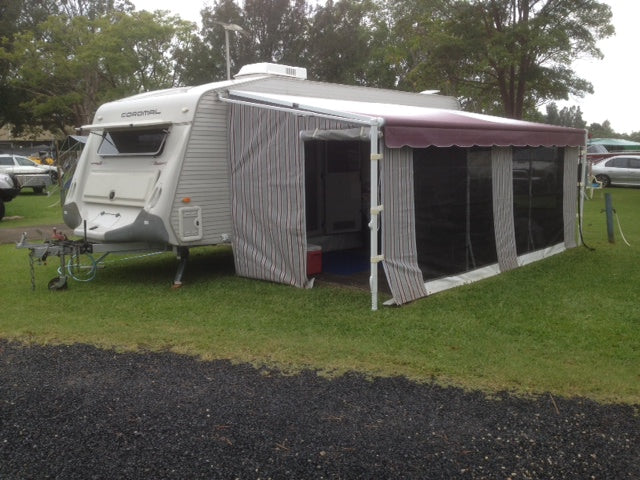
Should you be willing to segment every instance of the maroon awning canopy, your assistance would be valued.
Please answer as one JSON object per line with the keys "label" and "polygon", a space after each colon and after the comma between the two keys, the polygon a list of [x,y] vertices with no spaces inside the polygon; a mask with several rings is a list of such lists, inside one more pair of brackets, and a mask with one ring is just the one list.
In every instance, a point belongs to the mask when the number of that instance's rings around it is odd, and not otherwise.
{"label": "maroon awning canopy", "polygon": [[385,120],[384,127],[385,144],[390,148],[399,148],[405,146],[417,148],[432,146],[443,147],[458,146],[462,147],[481,146],[485,147],[494,146],[578,146],[585,145],[585,130],[515,120],[460,111],[429,109],[421,109],[421,113],[398,114],[381,111],[379,116]]}
{"label": "maroon awning canopy", "polygon": [[277,104],[303,111],[344,116],[347,122],[350,116],[366,119],[382,118],[385,145],[390,148],[400,148],[404,146],[419,148],[434,146],[439,147],[506,146],[583,146],[586,142],[586,130],[555,126],[454,110],[384,103],[366,102],[282,94],[235,91],[231,94],[237,97]]}

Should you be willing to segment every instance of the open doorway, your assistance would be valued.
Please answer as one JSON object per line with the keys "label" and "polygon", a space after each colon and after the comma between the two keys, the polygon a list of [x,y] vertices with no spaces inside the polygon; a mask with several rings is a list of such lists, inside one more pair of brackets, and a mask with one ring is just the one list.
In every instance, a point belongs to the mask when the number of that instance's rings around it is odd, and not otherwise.
{"label": "open doorway", "polygon": [[348,275],[366,272],[369,267],[369,231],[368,227],[370,202],[370,143],[361,141],[331,140],[313,140],[305,142],[305,201],[307,240],[308,246],[320,246],[322,253],[322,272],[326,274]]}

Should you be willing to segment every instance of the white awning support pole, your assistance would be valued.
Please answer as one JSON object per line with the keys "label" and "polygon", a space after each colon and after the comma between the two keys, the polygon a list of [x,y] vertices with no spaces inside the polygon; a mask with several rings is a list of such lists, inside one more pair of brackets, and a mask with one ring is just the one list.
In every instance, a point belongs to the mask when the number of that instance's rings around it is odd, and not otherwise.
{"label": "white awning support pole", "polygon": [[379,161],[383,158],[379,151],[378,133],[383,121],[382,119],[376,119],[371,122],[370,131],[370,218],[369,226],[370,230],[370,273],[371,309],[375,312],[378,308],[378,264],[382,259],[382,255],[379,254],[378,238],[379,220],[379,215],[383,209],[379,202],[379,190],[378,186],[379,176]]}
{"label": "white awning support pole", "polygon": [[[585,137],[584,146],[579,146],[579,169],[581,173],[578,185],[579,190],[578,211],[578,226],[581,230],[584,211],[584,202],[587,182],[590,182],[591,171],[589,162],[587,160],[588,131],[585,130]],[[577,244],[579,245],[583,245],[582,232],[579,234]]]}

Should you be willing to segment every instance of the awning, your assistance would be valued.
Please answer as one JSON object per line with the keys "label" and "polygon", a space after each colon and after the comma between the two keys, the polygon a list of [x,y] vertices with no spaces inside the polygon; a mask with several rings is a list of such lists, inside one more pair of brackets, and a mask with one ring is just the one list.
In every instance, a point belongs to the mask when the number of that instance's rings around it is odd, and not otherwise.
{"label": "awning", "polygon": [[314,112],[339,116],[349,119],[354,118],[382,119],[385,145],[390,148],[400,148],[404,146],[419,148],[432,146],[441,147],[457,146],[462,147],[483,146],[585,146],[586,131],[581,129],[562,127],[452,110],[391,104],[342,100],[280,94],[260,93],[245,91],[230,91],[231,98],[243,99],[260,104],[270,104],[295,109],[302,112]]}
{"label": "awning", "polygon": [[160,120],[147,120],[145,121],[131,122],[127,121],[101,124],[94,124],[84,125],[80,127],[80,131],[91,131],[109,129],[118,129],[141,128],[148,128],[166,126],[171,125],[172,121]]}
{"label": "awning", "polygon": [[600,145],[605,147],[609,151],[623,151],[627,150],[634,151],[640,150],[640,143],[624,139],[612,138],[593,138],[588,141],[588,145]]}

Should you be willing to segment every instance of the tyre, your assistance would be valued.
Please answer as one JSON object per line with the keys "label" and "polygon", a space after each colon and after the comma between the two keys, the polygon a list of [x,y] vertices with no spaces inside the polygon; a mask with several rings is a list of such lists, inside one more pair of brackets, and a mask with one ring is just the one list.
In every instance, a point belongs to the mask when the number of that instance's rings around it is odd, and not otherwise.
{"label": "tyre", "polygon": [[596,180],[601,183],[603,188],[610,186],[611,180],[610,182],[610,178],[606,175],[602,174],[598,174],[597,176],[596,174]]}
{"label": "tyre", "polygon": [[67,283],[67,278],[65,277],[55,277],[50,280],[48,284],[48,289],[52,291],[65,290],[66,290],[68,286]]}
{"label": "tyre", "polygon": [[35,194],[42,194],[44,190],[44,187],[42,186],[38,186],[40,187],[32,187]]}

